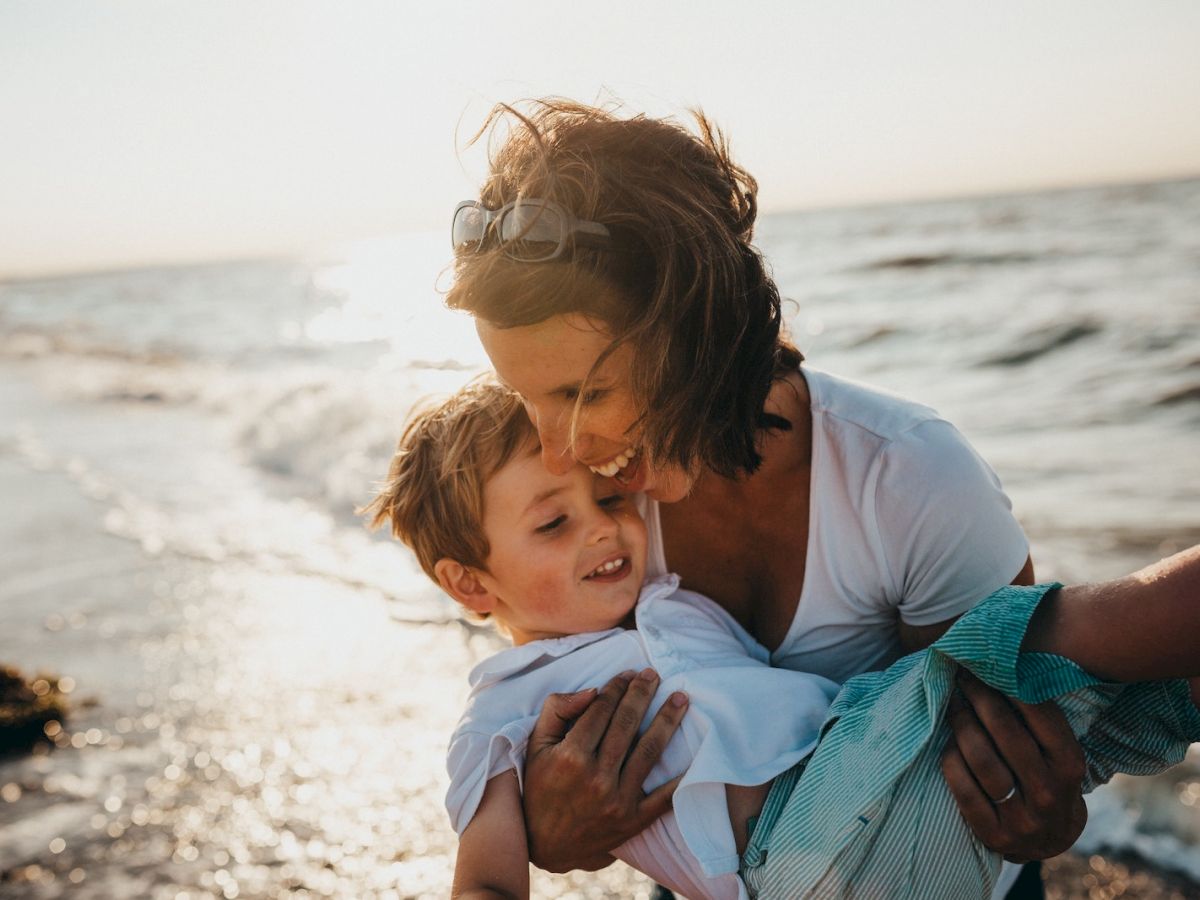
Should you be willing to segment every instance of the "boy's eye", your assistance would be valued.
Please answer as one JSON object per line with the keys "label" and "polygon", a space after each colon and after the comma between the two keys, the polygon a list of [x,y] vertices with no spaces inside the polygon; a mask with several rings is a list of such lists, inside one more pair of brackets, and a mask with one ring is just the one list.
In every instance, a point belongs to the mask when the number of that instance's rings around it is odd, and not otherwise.
{"label": "boy's eye", "polygon": [[565,523],[566,519],[566,515],[560,515],[548,522],[534,529],[538,533],[551,533]]}
{"label": "boy's eye", "polygon": [[610,509],[619,507],[628,499],[625,494],[615,493],[611,495],[599,498],[597,502],[599,506],[606,509]]}

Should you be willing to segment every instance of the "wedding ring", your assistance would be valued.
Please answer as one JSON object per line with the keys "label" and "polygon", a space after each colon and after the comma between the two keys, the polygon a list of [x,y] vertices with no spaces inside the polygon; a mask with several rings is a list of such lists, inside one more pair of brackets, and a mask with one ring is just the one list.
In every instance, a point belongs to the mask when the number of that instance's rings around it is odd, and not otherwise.
{"label": "wedding ring", "polygon": [[992,801],[995,806],[998,806],[1011,800],[1017,792],[1017,786],[1015,785],[1001,798]]}

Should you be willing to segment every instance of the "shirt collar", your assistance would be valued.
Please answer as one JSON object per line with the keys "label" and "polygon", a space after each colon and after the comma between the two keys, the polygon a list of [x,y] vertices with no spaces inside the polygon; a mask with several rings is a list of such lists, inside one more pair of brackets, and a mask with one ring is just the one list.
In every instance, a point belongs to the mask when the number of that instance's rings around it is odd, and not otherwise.
{"label": "shirt collar", "polygon": [[[528,669],[536,667],[544,661],[560,657],[612,635],[623,633],[622,627],[596,632],[590,632],[532,641],[526,644],[505,649],[482,661],[471,670],[468,679],[471,689],[477,689],[504,679]],[[638,601],[640,605],[668,595],[677,590],[680,578],[673,573],[648,579],[643,585]]]}

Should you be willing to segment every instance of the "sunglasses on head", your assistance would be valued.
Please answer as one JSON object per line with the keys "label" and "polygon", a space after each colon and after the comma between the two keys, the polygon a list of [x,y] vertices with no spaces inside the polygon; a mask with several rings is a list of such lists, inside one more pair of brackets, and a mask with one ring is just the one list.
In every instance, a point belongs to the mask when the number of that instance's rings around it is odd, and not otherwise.
{"label": "sunglasses on head", "polygon": [[519,199],[492,211],[476,201],[464,201],[456,207],[452,221],[452,247],[456,252],[479,249],[490,241],[496,241],[509,258],[521,261],[540,262],[558,259],[572,246],[607,248],[611,246],[612,239],[608,228],[601,224],[580,219],[552,201],[537,199]]}

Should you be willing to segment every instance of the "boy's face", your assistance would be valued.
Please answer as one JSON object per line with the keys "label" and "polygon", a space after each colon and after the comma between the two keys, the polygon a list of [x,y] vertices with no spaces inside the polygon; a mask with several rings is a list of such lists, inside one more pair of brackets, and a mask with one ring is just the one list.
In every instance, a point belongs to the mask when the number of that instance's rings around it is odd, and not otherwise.
{"label": "boy's face", "polygon": [[483,527],[491,549],[479,580],[490,595],[491,612],[511,630],[514,643],[612,628],[621,623],[635,605],[645,571],[647,532],[631,498],[614,491],[612,484],[578,463],[563,474],[553,475],[543,466],[537,443],[532,440],[485,483]]}

